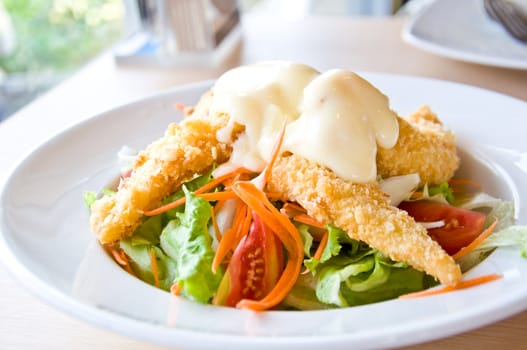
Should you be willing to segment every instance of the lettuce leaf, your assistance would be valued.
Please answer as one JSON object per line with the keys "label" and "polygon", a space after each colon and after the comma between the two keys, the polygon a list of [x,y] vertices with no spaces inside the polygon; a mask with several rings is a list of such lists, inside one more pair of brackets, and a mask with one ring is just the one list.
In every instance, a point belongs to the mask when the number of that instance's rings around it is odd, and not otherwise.
{"label": "lettuce leaf", "polygon": [[362,252],[360,259],[343,265],[342,257],[336,257],[332,259],[321,269],[318,283],[316,289],[316,296],[321,302],[342,307],[361,305],[391,299],[406,293],[422,290],[432,285],[434,281],[425,274],[410,267],[403,263],[394,262],[375,249],[371,249],[366,253]]}
{"label": "lettuce leaf", "polygon": [[315,274],[318,265],[327,261],[332,257],[338,255],[342,247],[341,242],[352,243],[345,231],[339,229],[332,225],[326,225],[326,229],[328,230],[328,240],[326,245],[321,255],[320,260],[313,257],[305,260],[304,264],[311,272]]}
{"label": "lettuce leaf", "polygon": [[[359,241],[349,238],[346,232],[331,225],[327,225],[328,233],[328,242],[319,260],[309,254],[311,242],[305,252],[309,258],[304,261],[305,266],[312,272],[308,275],[302,275],[284,301],[284,307],[293,307],[304,310],[317,308],[344,307],[371,303],[396,297],[402,294],[421,290],[432,285],[434,281],[425,274],[410,267],[405,263],[394,262],[378,251]],[[302,237],[309,234],[306,227],[298,226]],[[309,238],[303,238],[305,244]]]}
{"label": "lettuce leaf", "polygon": [[181,294],[191,300],[203,303],[209,302],[217,289],[222,277],[221,271],[215,274],[212,271],[212,263],[214,256],[212,241],[207,228],[211,215],[211,207],[208,202],[194,195],[184,185],[183,190],[186,197],[185,212],[176,214],[176,219],[171,220],[163,230],[160,239],[160,243],[163,250],[168,256],[176,262],[176,276],[174,282],[180,285],[182,289]]}
{"label": "lettuce leaf", "polygon": [[428,194],[430,197],[439,196],[443,196],[446,201],[451,204],[454,203],[455,197],[454,199],[454,194],[448,183],[449,182],[444,182],[437,185],[428,187]]}
{"label": "lettuce leaf", "polygon": [[152,268],[151,255],[152,248],[155,251],[157,262],[158,275],[160,284],[160,288],[168,291],[173,283],[175,278],[176,266],[176,262],[168,257],[160,248],[150,244],[133,244],[130,238],[120,240],[120,247],[128,256],[131,260],[131,267],[138,278],[152,285],[155,285],[155,281]]}

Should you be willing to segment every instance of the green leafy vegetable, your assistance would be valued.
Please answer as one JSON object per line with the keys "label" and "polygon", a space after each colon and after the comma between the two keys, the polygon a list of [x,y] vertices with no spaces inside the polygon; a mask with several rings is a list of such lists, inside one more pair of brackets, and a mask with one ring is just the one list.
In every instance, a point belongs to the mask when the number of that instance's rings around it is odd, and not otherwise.
{"label": "green leafy vegetable", "polygon": [[97,199],[97,195],[95,192],[91,191],[87,191],[83,193],[83,199],[85,204],[88,209],[90,209],[93,204],[96,200]]}
{"label": "green leafy vegetable", "polygon": [[168,257],[160,248],[150,244],[136,244],[132,243],[132,238],[120,240],[120,248],[130,257],[132,269],[138,278],[152,285],[155,285],[155,281],[152,268],[151,251],[154,249],[157,261],[158,274],[160,285],[159,287],[165,290],[169,290],[175,278],[176,266],[176,262]]}
{"label": "green leafy vegetable", "polygon": [[184,185],[183,190],[186,196],[185,213],[176,213],[177,218],[170,221],[163,230],[160,241],[162,248],[167,255],[176,262],[177,271],[175,281],[182,289],[181,294],[189,299],[203,303],[208,302],[217,290],[222,276],[221,272],[215,274],[211,271],[214,254],[212,247],[212,241],[207,228],[211,215],[211,207],[208,202],[194,195]]}
{"label": "green leafy vegetable", "polygon": [[449,182],[444,182],[438,185],[428,187],[428,193],[430,197],[433,197],[439,195],[443,196],[446,200],[450,204],[454,203],[455,198],[453,192],[448,183]]}
{"label": "green leafy vegetable", "polygon": [[332,257],[338,255],[342,247],[340,242],[351,242],[345,231],[341,230],[337,228],[332,225],[327,225],[328,235],[328,241],[319,260],[313,257],[304,261],[304,265],[315,274],[318,265],[327,261]]}

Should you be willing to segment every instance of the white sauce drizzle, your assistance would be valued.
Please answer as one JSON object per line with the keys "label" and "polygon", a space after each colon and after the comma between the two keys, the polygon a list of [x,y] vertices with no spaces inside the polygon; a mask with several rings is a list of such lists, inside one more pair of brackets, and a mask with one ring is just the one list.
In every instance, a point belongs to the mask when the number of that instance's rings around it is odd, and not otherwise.
{"label": "white sauce drizzle", "polygon": [[357,182],[376,181],[376,147],[392,148],[398,139],[398,126],[396,114],[390,110],[387,97],[355,73],[343,70],[331,70],[321,74],[307,65],[280,61],[262,63],[240,67],[229,71],[220,77],[213,89],[213,100],[210,113],[227,113],[231,117],[229,125],[217,133],[218,139],[223,142],[231,142],[230,137],[234,123],[245,125],[245,132],[233,144],[233,152],[229,161],[217,170],[242,166],[255,171],[262,171],[269,157],[285,119],[288,124],[282,150],[290,151],[330,168],[342,178]]}

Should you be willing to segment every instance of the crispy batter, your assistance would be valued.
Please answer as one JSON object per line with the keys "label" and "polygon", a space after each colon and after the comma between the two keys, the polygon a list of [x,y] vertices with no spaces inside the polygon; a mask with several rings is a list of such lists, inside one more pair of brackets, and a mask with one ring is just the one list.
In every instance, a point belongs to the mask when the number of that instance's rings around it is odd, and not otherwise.
{"label": "crispy batter", "polygon": [[352,183],[339,178],[330,170],[299,156],[291,155],[278,158],[268,184],[269,191],[281,193],[284,200],[296,201],[307,210],[308,214],[320,222],[332,223],[347,232],[350,237],[365,242],[388,256],[395,261],[402,261],[433,276],[446,285],[454,285],[461,280],[461,269],[450,256],[433,240],[428,236],[426,230],[404,211],[389,205],[377,183]]}
{"label": "crispy batter", "polygon": [[[424,230],[403,212],[388,205],[375,184],[349,184],[339,179],[331,172],[311,163],[301,164],[312,168],[297,169],[300,163],[292,162],[288,167],[284,166],[284,158],[274,170],[291,171],[288,175],[283,175],[283,182],[271,181],[278,188],[284,187],[284,193],[288,199],[297,200],[318,220],[332,222],[385,253],[395,260],[404,261],[435,276],[446,284],[451,284],[458,280],[460,275],[450,258],[432,241],[423,237]],[[231,147],[216,140],[216,132],[228,124],[228,115],[210,116],[208,112],[212,93],[204,95],[196,107],[185,110],[188,116],[182,123],[170,125],[165,135],[141,152],[134,165],[132,175],[120,183],[118,191],[115,195],[101,198],[93,204],[90,222],[92,230],[102,243],[110,243],[129,236],[141,222],[143,211],[158,206],[162,198],[173,192],[185,181],[208,170],[215,163],[219,164],[227,160],[231,151]],[[384,177],[417,172],[425,182],[434,183],[448,180],[459,162],[455,153],[455,140],[451,133],[443,131],[441,124],[429,109],[423,108],[407,119],[412,125],[401,119],[399,143],[391,150],[380,149],[377,160],[379,173]],[[287,163],[298,158],[288,157]],[[408,236],[401,234],[406,231],[411,232]],[[239,126],[232,133],[240,132]],[[320,182],[315,179],[321,175]]]}
{"label": "crispy batter", "polygon": [[206,95],[201,103],[192,110],[192,114],[179,124],[171,124],[163,137],[149,145],[146,149],[139,154],[130,177],[121,180],[116,194],[99,199],[92,205],[90,222],[92,231],[96,234],[101,243],[110,243],[130,235],[140,223],[144,210],[150,209],[158,205],[163,198],[173,192],[184,182],[209,170],[214,163],[221,163],[227,161],[231,151],[229,146],[216,140],[216,132],[227,124],[229,116],[221,115],[212,118],[208,116],[208,101],[211,97]]}
{"label": "crispy batter", "polygon": [[453,133],[444,129],[441,122],[428,106],[424,106],[409,116],[399,119],[399,137],[396,145],[390,149],[378,148],[377,157],[377,164],[378,174],[384,177],[418,173],[421,179],[421,185],[428,184],[436,184],[450,180],[459,166],[459,159],[456,149],[455,137]]}

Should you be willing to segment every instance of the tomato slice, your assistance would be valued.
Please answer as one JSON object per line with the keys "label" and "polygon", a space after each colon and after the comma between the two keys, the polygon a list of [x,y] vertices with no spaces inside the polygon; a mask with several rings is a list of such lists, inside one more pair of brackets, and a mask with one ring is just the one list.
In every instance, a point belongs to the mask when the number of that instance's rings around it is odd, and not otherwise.
{"label": "tomato slice", "polygon": [[457,208],[447,204],[431,201],[422,200],[418,201],[401,202],[399,208],[406,211],[418,222],[434,222],[443,220],[445,224],[441,227],[428,229],[428,234],[441,245],[448,254],[453,255],[461,249],[471,243],[483,230],[485,221],[486,215],[478,212]]}
{"label": "tomato slice", "polygon": [[252,215],[252,223],[248,235],[243,238],[238,245],[231,258],[226,273],[221,282],[215,297],[213,303],[217,305],[235,306],[242,299],[260,300],[264,297],[271,291],[278,280],[283,270],[284,266],[283,250],[281,242],[271,230],[267,227],[259,216],[254,213]]}

